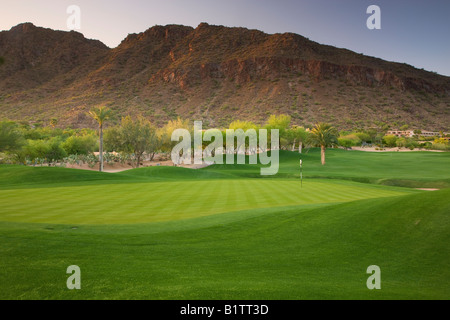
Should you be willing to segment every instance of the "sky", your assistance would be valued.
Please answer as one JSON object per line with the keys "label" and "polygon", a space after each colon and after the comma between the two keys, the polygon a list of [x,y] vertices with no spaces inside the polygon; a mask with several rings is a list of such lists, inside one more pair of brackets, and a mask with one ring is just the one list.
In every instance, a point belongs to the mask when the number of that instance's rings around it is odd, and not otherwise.
{"label": "sky", "polygon": [[[71,15],[66,12],[69,5],[77,5],[80,9],[80,32],[87,38],[99,40],[114,49],[129,33],[140,33],[155,25],[179,24],[195,27],[202,22],[231,27],[243,27],[260,30],[270,34],[289,32],[297,33],[319,43],[349,49],[355,52],[388,60],[408,64],[444,75],[450,76],[450,0],[431,0],[425,1],[409,0],[209,0],[21,0],[1,0],[0,23],[0,30],[8,30],[15,25],[25,22],[31,22],[37,26],[60,30],[68,30],[67,22]],[[365,23],[371,15],[366,12],[369,5],[377,5],[381,11],[380,19],[381,29],[370,30]]]}

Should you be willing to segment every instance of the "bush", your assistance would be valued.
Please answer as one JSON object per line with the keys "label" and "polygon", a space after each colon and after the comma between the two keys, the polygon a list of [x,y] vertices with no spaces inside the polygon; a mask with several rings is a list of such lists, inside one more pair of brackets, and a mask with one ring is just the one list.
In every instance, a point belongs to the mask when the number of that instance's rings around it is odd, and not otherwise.
{"label": "bush", "polygon": [[449,144],[449,141],[441,137],[442,138],[435,138],[434,140],[434,144],[438,144],[447,145]]}
{"label": "bush", "polygon": [[450,146],[447,142],[447,144],[443,143],[433,143],[431,147],[431,149],[435,150],[450,151]]}
{"label": "bush", "polygon": [[419,143],[413,139],[409,138],[407,138],[401,137],[403,138],[399,138],[396,143],[396,146],[399,147],[410,148],[408,149],[413,150],[420,145],[419,144]]}
{"label": "bush", "polygon": [[0,124],[0,151],[12,152],[21,148],[25,141],[24,142],[23,136],[17,124],[13,122],[6,121],[2,121]]}
{"label": "bush", "polygon": [[103,133],[103,145],[104,151],[108,151],[111,152],[119,150],[122,148],[121,134],[120,127],[110,127],[112,128],[105,129]]}
{"label": "bush", "polygon": [[397,146],[398,139],[397,136],[393,135],[387,135],[383,137],[383,143],[388,147],[393,147]]}
{"label": "bush", "polygon": [[46,156],[50,151],[50,147],[48,143],[46,141],[42,140],[28,140],[26,145],[24,146],[22,151],[23,151],[25,158],[28,158],[32,160],[37,159],[41,159],[46,158]]}
{"label": "bush", "polygon": [[362,142],[368,143],[372,143],[373,142],[371,137],[368,133],[364,132],[359,132],[355,133],[355,136]]}
{"label": "bush", "polygon": [[45,162],[52,162],[56,161],[63,160],[67,155],[66,151],[62,148],[60,139],[54,138],[50,140],[27,140],[26,144],[20,150],[15,153],[15,162],[26,164],[42,164]]}
{"label": "bush", "polygon": [[347,148],[350,148],[355,145],[353,141],[351,139],[345,138],[338,138],[338,142],[340,146]]}
{"label": "bush", "polygon": [[349,148],[353,146],[356,146],[361,145],[361,140],[358,136],[357,134],[351,133],[343,134],[345,133],[341,132],[341,136],[338,139],[339,144],[344,147]]}
{"label": "bush", "polygon": [[109,165],[115,165],[113,164],[120,161],[118,160],[120,160],[118,155],[116,155],[113,153],[106,152],[105,154],[104,152],[104,156],[103,158],[105,162]]}
{"label": "bush", "polygon": [[64,158],[64,163],[67,163],[71,165],[75,165],[75,164],[79,165],[81,162],[81,161],[78,155],[72,155],[74,154],[67,156],[69,157]]}
{"label": "bush", "polygon": [[24,128],[23,130],[23,134],[26,139],[37,140],[47,140],[56,137],[63,137],[63,136],[67,137],[67,135],[63,130],[58,128],[44,127],[38,127],[34,129],[28,129]]}
{"label": "bush", "polygon": [[48,146],[48,150],[44,157],[53,162],[56,161],[63,160],[63,158],[67,157],[67,153],[63,148],[61,145],[61,141],[57,138],[55,138],[47,142]]}
{"label": "bush", "polygon": [[86,162],[90,168],[92,168],[99,162],[99,158],[93,154],[88,154],[86,157]]}
{"label": "bush", "polygon": [[97,150],[98,146],[97,137],[93,135],[85,135],[83,136],[72,136],[67,139],[63,144],[62,142],[62,147],[66,152],[68,154],[88,155],[88,154],[93,152]]}

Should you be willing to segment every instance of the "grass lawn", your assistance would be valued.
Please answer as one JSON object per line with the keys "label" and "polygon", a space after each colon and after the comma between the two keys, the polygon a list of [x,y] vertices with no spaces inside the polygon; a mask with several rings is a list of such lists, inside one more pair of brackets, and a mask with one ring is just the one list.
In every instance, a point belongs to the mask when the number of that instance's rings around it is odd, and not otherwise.
{"label": "grass lawn", "polygon": [[[449,153],[370,153],[336,150],[327,150],[327,166],[320,166],[320,152],[311,149],[304,158],[304,180],[302,189],[298,178],[298,153],[282,152],[280,170],[277,176],[260,178],[258,165],[218,165],[198,170],[168,167],[144,168],[113,174],[56,168],[30,168],[11,166],[0,166],[0,299],[293,299],[448,299],[450,292],[450,252],[449,203],[450,189],[432,192],[419,191],[408,187],[450,187]],[[66,269],[70,264],[81,267],[82,290],[68,290]],[[381,267],[382,290],[368,290],[366,269],[370,264]]]}
{"label": "grass lawn", "polygon": [[225,182],[221,180],[180,181],[176,182],[127,183],[102,185],[74,186],[3,190],[0,194],[1,211],[0,221],[43,223],[72,224],[116,224],[139,223],[178,220],[234,211],[311,204],[329,204],[362,199],[403,195],[412,191],[395,188],[381,188],[376,186],[359,184],[350,182],[311,180],[301,189],[299,181],[279,179],[275,180],[241,179],[232,179]]}

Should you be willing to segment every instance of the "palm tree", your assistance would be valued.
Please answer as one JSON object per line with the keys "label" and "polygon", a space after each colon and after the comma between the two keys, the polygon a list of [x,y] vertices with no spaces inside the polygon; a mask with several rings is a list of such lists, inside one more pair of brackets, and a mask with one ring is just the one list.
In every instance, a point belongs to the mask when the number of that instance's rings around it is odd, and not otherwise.
{"label": "palm tree", "polygon": [[102,107],[94,108],[87,114],[90,116],[99,124],[99,159],[100,163],[99,170],[101,173],[103,170],[103,126],[104,122],[110,118],[112,110],[106,107],[100,106]]}
{"label": "palm tree", "polygon": [[318,145],[321,147],[321,161],[322,165],[325,165],[325,152],[326,148],[331,146],[333,144],[337,143],[337,137],[338,133],[336,129],[329,124],[325,123],[319,123],[311,130],[310,139],[310,143]]}

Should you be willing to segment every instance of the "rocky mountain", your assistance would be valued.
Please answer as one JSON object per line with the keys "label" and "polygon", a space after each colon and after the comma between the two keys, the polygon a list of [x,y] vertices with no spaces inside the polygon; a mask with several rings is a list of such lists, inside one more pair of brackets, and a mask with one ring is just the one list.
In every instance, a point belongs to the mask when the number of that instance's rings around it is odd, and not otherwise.
{"label": "rocky mountain", "polygon": [[270,114],[290,114],[294,123],[304,125],[326,120],[342,128],[382,126],[389,123],[393,128],[408,123],[411,127],[433,130],[448,130],[450,111],[450,78],[404,64],[389,62],[342,49],[320,44],[296,34],[266,34],[261,31],[210,25],[203,23],[196,28],[176,25],[155,26],[142,33],[128,35],[117,48],[110,49],[99,41],[86,39],[81,33],[50,30],[25,23],[0,33],[0,54],[5,62],[0,68],[0,117],[46,124],[53,118],[57,118],[60,126],[82,127],[94,125],[85,113],[94,106],[107,105],[114,109],[117,115],[141,114],[159,124],[178,117],[204,121],[204,126],[221,127],[236,119],[252,120],[258,123],[264,122]]}

